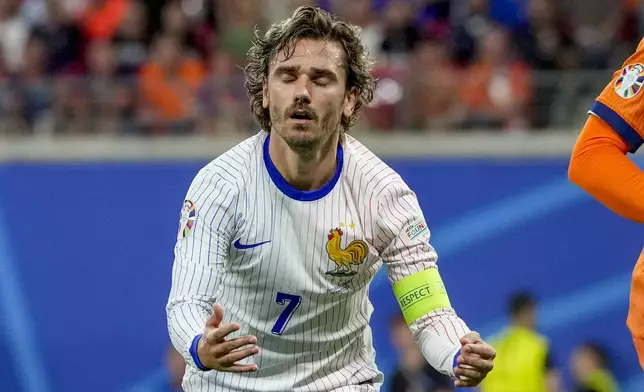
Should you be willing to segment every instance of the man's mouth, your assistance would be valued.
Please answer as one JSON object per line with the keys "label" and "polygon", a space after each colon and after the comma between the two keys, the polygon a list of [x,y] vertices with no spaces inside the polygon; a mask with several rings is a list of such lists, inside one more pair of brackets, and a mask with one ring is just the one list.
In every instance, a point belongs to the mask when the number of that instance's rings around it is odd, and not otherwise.
{"label": "man's mouth", "polygon": [[290,119],[294,120],[298,122],[305,122],[310,121],[314,119],[314,117],[310,112],[304,111],[296,111],[291,114]]}

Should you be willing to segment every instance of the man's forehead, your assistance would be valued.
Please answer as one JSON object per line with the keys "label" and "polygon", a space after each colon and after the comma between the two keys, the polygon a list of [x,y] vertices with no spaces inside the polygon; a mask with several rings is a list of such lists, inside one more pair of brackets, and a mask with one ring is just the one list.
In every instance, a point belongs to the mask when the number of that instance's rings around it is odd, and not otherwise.
{"label": "man's forehead", "polygon": [[327,40],[301,39],[294,43],[294,46],[285,48],[279,52],[272,65],[284,65],[291,64],[295,65],[304,61],[309,62],[318,66],[325,64],[331,66],[342,67],[343,59],[343,52],[339,43]]}

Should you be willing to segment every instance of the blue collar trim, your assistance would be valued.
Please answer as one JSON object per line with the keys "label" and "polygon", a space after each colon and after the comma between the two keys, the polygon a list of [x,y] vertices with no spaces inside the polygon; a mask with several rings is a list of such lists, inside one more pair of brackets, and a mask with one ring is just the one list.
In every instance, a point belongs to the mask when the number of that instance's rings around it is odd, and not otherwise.
{"label": "blue collar trim", "polygon": [[331,191],[339,180],[343,166],[343,149],[341,143],[338,143],[337,152],[337,161],[335,174],[329,182],[319,189],[310,191],[304,191],[294,188],[291,184],[287,182],[279,172],[272,161],[269,154],[269,146],[270,134],[265,140],[263,148],[263,157],[269,176],[280,191],[290,198],[299,201],[315,201],[321,199],[331,192]]}

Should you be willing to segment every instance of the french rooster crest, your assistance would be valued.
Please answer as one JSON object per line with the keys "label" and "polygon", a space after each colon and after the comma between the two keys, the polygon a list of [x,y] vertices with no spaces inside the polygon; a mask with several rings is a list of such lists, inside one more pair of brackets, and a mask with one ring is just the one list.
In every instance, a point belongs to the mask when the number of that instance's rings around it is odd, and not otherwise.
{"label": "french rooster crest", "polygon": [[340,228],[336,228],[329,231],[328,240],[326,247],[328,255],[331,260],[335,262],[336,266],[334,270],[328,271],[327,274],[334,276],[339,276],[354,275],[358,272],[351,270],[351,265],[359,265],[363,263],[368,253],[368,246],[364,241],[360,240],[351,241],[343,250],[341,246],[341,240],[344,233]]}

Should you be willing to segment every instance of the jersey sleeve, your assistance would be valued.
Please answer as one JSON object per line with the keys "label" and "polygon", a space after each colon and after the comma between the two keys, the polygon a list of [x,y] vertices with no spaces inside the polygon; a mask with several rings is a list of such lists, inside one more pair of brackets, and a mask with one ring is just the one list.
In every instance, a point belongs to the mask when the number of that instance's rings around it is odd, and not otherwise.
{"label": "jersey sleeve", "polygon": [[379,202],[378,238],[383,245],[380,255],[387,269],[391,285],[406,277],[429,268],[437,268],[437,254],[430,242],[430,230],[426,223],[415,194],[403,183],[393,183],[384,190]]}
{"label": "jersey sleeve", "polygon": [[592,105],[589,112],[603,120],[628,143],[631,152],[635,152],[643,144],[644,126],[644,95],[642,91],[644,87],[644,40],[642,40],[635,51],[624,63],[621,69],[615,72],[611,81],[603,90]]}
{"label": "jersey sleeve", "polygon": [[[407,278],[421,277],[422,273],[433,269],[440,281],[437,271],[437,254],[430,242],[430,231],[415,195],[404,182],[391,184],[384,190],[379,202],[378,236],[384,245],[380,255],[387,269],[390,282],[395,288],[395,284]],[[467,326],[450,305],[435,308],[407,321],[415,340],[424,356],[433,368],[446,375],[454,377],[453,365],[455,357],[460,349],[459,338],[470,332]],[[405,306],[398,300],[402,310]]]}
{"label": "jersey sleeve", "polygon": [[625,141],[613,132],[613,129],[600,119],[590,116],[583,128],[574,146],[569,165],[568,174],[570,181],[582,188],[597,200],[616,213],[635,222],[644,223],[644,174],[637,165],[626,156],[629,148]]}
{"label": "jersey sleeve", "polygon": [[174,347],[183,355],[189,365],[196,366],[190,352],[190,346],[196,336],[203,333],[206,321],[212,312],[212,306],[216,301],[224,264],[228,258],[230,242],[234,228],[234,218],[237,196],[235,189],[226,179],[203,170],[193,180],[181,209],[179,227],[174,252],[175,256],[172,273],[172,284],[166,309],[169,334]]}

